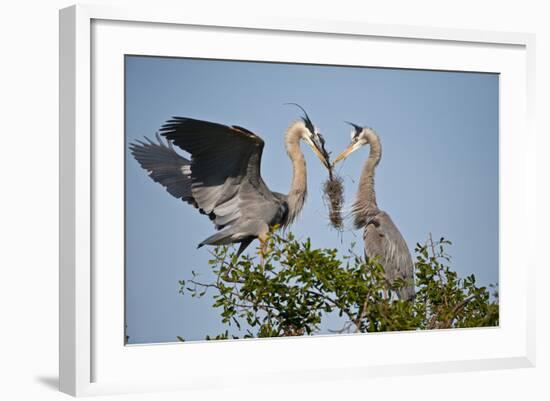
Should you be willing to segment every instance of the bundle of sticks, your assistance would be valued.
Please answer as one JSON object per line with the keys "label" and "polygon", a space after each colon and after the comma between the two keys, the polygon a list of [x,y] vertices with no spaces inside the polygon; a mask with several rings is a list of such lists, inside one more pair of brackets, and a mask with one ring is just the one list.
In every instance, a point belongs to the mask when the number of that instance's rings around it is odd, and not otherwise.
{"label": "bundle of sticks", "polygon": [[344,203],[343,184],[343,180],[341,177],[334,174],[331,169],[329,172],[329,178],[325,182],[323,186],[323,191],[329,207],[329,217],[331,224],[336,230],[343,230],[342,207]]}
{"label": "bundle of sticks", "polygon": [[344,203],[344,194],[343,179],[339,176],[335,174],[333,170],[334,166],[330,162],[330,157],[324,146],[325,144],[324,138],[319,133],[319,138],[322,145],[322,149],[327,159],[328,163],[329,178],[325,182],[323,186],[323,191],[325,200],[329,207],[329,218],[332,226],[341,232],[343,229],[342,208]]}

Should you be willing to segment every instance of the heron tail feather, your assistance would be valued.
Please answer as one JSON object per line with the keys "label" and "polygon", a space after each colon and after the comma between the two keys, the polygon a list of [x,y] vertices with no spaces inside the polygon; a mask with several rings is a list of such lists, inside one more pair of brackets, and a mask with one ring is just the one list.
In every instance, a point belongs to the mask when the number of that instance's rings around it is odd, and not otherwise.
{"label": "heron tail feather", "polygon": [[200,243],[196,248],[200,248],[205,245],[211,245],[215,246],[222,245],[228,245],[233,243],[240,242],[240,246],[238,250],[237,255],[238,256],[245,250],[256,237],[252,236],[248,236],[239,241],[235,234],[235,230],[230,229],[226,230],[223,230],[207,238]]}

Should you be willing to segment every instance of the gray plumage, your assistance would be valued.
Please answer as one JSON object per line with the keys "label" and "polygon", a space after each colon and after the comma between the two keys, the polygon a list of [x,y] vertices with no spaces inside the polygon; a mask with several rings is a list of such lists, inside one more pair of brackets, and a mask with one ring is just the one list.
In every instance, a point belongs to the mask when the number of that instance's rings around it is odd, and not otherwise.
{"label": "gray plumage", "polygon": [[181,199],[197,207],[197,205],[193,198],[191,190],[190,166],[191,162],[175,152],[172,145],[168,140],[166,145],[157,133],[156,135],[157,143],[152,141],[146,137],[145,142],[138,140],[134,143],[130,145],[131,152],[143,169],[149,171],[149,176],[156,182],[160,183],[173,196]]}
{"label": "gray plumage", "polygon": [[413,299],[415,294],[414,283],[414,264],[409,250],[405,240],[389,215],[378,208],[374,185],[374,178],[375,170],[381,158],[382,150],[379,138],[375,131],[369,128],[363,128],[353,124],[352,143],[335,159],[335,163],[345,158],[351,153],[366,144],[370,144],[370,152],[363,168],[355,201],[352,208],[352,213],[354,221],[354,226],[358,229],[363,229],[364,249],[366,258],[377,258],[385,270],[386,279],[391,282],[397,279],[403,279],[406,284],[397,295],[402,299]]}
{"label": "gray plumage", "polygon": [[413,299],[415,294],[414,286],[413,261],[406,243],[390,216],[386,212],[378,210],[368,221],[363,230],[364,248],[366,257],[379,257],[378,261],[384,266],[387,281],[392,282],[397,278],[405,280],[406,285],[401,288],[398,295],[402,299]]}
{"label": "gray plumage", "polygon": [[[289,196],[270,191],[260,175],[261,160],[264,142],[260,137],[245,128],[174,116],[161,127],[160,134],[166,138],[167,144],[157,135],[158,144],[146,138],[146,142],[138,141],[130,145],[131,153],[154,181],[160,183],[172,195],[194,206],[202,213],[209,216],[218,232],[202,241],[198,246],[240,243],[239,254],[256,238],[265,239],[271,227],[275,225],[285,226],[291,223],[302,209],[307,190],[305,164],[299,145],[299,139],[306,139],[321,159],[320,144],[314,133],[309,131],[303,121],[294,122],[286,133],[285,142],[294,167],[293,183]],[[190,161],[174,151],[173,144],[190,154]],[[322,161],[328,163],[323,156]]]}

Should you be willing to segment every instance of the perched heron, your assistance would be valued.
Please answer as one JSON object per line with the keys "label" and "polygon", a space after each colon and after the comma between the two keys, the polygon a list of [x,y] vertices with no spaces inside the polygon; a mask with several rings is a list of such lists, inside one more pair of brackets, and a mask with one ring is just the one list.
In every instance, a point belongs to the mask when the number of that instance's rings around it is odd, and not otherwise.
{"label": "perched heron", "polygon": [[353,128],[351,135],[351,144],[334,160],[335,164],[366,144],[370,144],[370,152],[363,168],[355,201],[352,208],[355,229],[363,228],[364,249],[366,257],[378,257],[385,270],[386,280],[391,282],[399,278],[404,280],[406,284],[400,289],[398,296],[402,299],[412,299],[415,293],[414,284],[414,266],[410,252],[402,235],[388,214],[378,208],[374,185],[375,169],[380,161],[382,152],[380,138],[372,128],[362,127],[350,123]]}
{"label": "perched heron", "polygon": [[[307,192],[306,162],[299,145],[302,140],[311,147],[326,168],[330,168],[328,155],[324,147],[324,140],[314,126],[303,108],[304,117],[290,125],[285,134],[285,147],[294,169],[289,195],[271,191],[261,177],[260,168],[264,142],[259,136],[244,128],[188,118],[174,117],[161,127],[160,132],[166,139],[166,144],[157,133],[157,142],[147,139],[130,144],[131,153],[153,180],[161,184],[172,196],[182,199],[197,208],[200,212],[209,216],[218,232],[202,241],[198,246],[240,243],[239,256],[254,239],[259,238],[263,250],[270,227],[277,225],[284,227],[292,223],[303,208]],[[173,148],[174,144],[191,155],[190,160],[178,154]]]}

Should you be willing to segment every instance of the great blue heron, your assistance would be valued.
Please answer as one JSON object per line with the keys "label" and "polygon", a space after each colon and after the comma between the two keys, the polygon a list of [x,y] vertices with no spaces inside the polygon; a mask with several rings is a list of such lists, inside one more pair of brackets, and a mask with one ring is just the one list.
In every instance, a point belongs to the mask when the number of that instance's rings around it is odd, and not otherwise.
{"label": "great blue heron", "polygon": [[402,299],[412,299],[415,293],[414,284],[414,266],[410,252],[402,235],[388,214],[378,208],[374,185],[375,169],[380,161],[382,152],[380,140],[376,132],[371,128],[363,127],[350,123],[353,128],[351,135],[351,144],[334,160],[335,164],[366,144],[370,144],[370,151],[361,174],[356,199],[352,208],[355,229],[363,228],[364,249],[366,257],[378,257],[385,270],[386,280],[391,282],[399,278],[404,280],[405,284],[397,294]]}
{"label": "great blue heron", "polygon": [[[146,142],[138,141],[131,144],[130,149],[132,154],[153,180],[163,185],[170,194],[191,204],[210,217],[219,232],[203,240],[198,246],[240,243],[239,256],[254,239],[259,239],[263,249],[270,228],[276,225],[286,226],[293,222],[303,207],[307,191],[306,161],[300,147],[301,140],[308,144],[324,165],[329,168],[329,157],[324,148],[324,141],[304,110],[304,117],[290,125],[285,134],[285,146],[292,163],[293,175],[289,195],[271,191],[264,182],[259,171],[264,142],[259,136],[244,128],[188,118],[174,117],[161,127],[160,132],[167,140],[166,145],[157,132],[157,143],[146,138]],[[174,151],[173,143],[191,155],[190,161]]]}

